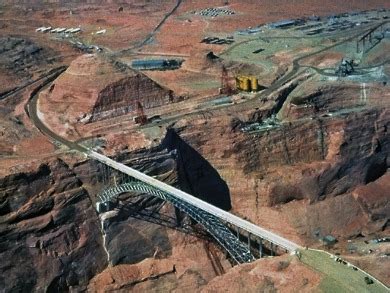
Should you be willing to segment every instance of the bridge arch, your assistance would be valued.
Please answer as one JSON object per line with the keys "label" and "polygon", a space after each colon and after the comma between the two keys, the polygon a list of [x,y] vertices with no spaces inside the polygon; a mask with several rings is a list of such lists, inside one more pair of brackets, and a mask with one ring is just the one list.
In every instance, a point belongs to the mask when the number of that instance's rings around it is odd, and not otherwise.
{"label": "bridge arch", "polygon": [[148,194],[159,198],[172,204],[177,208],[187,214],[193,219],[204,227],[207,231],[230,255],[237,263],[244,263],[254,261],[255,259],[251,253],[249,248],[245,245],[223,224],[219,218],[201,209],[189,204],[158,189],[142,182],[136,182],[125,183],[105,189],[97,196],[96,209],[99,213],[103,211],[105,207],[112,205],[111,203],[118,201],[118,195],[128,192],[134,192]]}

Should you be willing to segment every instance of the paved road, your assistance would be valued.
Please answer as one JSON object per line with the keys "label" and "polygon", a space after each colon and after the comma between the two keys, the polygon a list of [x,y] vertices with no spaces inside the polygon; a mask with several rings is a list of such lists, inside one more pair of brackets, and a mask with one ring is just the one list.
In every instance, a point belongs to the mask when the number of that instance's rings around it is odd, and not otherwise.
{"label": "paved road", "polygon": [[[88,152],[88,149],[81,145],[75,142],[69,141],[55,133],[50,129],[43,123],[38,115],[37,105],[38,101],[38,92],[32,94],[29,101],[26,105],[25,109],[29,117],[37,128],[45,135],[55,144],[59,143],[64,145],[71,149],[84,153]],[[42,84],[41,89],[42,89],[50,84],[50,81],[46,84]]]}
{"label": "paved road", "polygon": [[152,40],[156,33],[164,24],[171,15],[178,9],[182,2],[182,0],[177,0],[177,1],[175,5],[171,11],[167,13],[159,23],[146,37],[146,38],[139,43],[130,48],[122,50],[123,51],[118,52],[118,54],[130,53],[135,49],[139,50],[138,51],[149,42]]}

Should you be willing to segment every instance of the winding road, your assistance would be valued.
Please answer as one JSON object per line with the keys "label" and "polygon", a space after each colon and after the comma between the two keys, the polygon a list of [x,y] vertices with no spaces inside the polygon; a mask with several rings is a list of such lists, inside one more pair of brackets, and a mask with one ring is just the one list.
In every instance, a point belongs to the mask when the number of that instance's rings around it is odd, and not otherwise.
{"label": "winding road", "polygon": [[146,36],[146,38],[137,44],[131,47],[132,48],[125,49],[119,52],[119,54],[130,53],[135,49],[141,50],[140,49],[149,42],[150,42],[155,35],[156,33],[163,25],[167,20],[179,7],[182,2],[182,0],[177,0],[177,1],[175,5],[171,11],[167,13],[154,29]]}

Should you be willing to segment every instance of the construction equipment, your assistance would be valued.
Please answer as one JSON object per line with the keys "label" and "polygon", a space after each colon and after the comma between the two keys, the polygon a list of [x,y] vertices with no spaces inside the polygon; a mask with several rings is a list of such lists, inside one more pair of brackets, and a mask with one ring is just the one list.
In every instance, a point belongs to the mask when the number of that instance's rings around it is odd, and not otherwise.
{"label": "construction equipment", "polygon": [[137,124],[143,125],[147,123],[148,121],[147,117],[144,113],[142,105],[140,102],[141,101],[136,101],[136,115],[133,119],[133,121]]}
{"label": "construction equipment", "polygon": [[239,90],[249,92],[255,92],[259,90],[258,80],[256,77],[252,76],[242,76],[240,75],[236,77],[236,88]]}
{"label": "construction equipment", "polygon": [[355,71],[354,66],[355,65],[354,60],[348,60],[343,58],[338,67],[335,71],[335,75],[336,74],[340,77],[344,77],[349,75],[353,73]]}
{"label": "construction equipment", "polygon": [[143,107],[141,103],[140,96],[140,87],[139,80],[138,78],[137,87],[137,93],[136,97],[133,101],[133,110],[134,108],[136,112],[136,116],[134,117],[133,118],[134,123],[142,125],[146,124],[148,121],[148,119],[144,112]]}

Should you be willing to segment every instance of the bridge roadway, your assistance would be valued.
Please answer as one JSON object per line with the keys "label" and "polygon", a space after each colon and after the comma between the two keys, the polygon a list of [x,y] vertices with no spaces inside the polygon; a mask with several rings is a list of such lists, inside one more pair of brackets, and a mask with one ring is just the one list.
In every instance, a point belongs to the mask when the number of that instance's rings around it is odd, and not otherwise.
{"label": "bridge roadway", "polygon": [[294,251],[301,248],[299,245],[265,229],[249,222],[239,217],[203,201],[189,194],[151,177],[143,173],[107,157],[94,151],[88,151],[87,156],[123,173],[128,175],[171,195],[187,203],[205,211],[217,217],[221,220],[241,229],[247,232],[270,242],[290,252]]}

